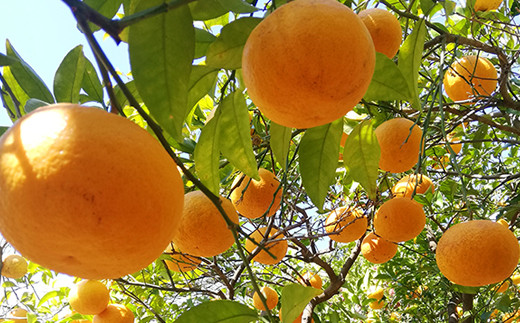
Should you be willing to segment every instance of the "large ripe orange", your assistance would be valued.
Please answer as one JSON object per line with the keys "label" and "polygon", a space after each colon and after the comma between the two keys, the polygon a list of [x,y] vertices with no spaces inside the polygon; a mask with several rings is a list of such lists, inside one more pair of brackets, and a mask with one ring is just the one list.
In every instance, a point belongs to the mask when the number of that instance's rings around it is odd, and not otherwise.
{"label": "large ripe orange", "polygon": [[179,248],[171,243],[164,252],[169,255],[170,259],[165,260],[167,267],[171,270],[177,272],[187,272],[196,269],[201,262],[200,258],[190,255],[186,254],[179,250]]}
{"label": "large ripe orange", "polygon": [[518,242],[514,234],[501,224],[487,220],[474,220],[454,225],[447,230],[441,237],[438,243],[436,253],[437,264],[442,274],[451,281],[456,284],[467,286],[482,286],[497,283],[502,281],[510,276],[519,262],[520,250]]}
{"label": "large ripe orange", "polygon": [[[194,256],[203,257],[212,257],[224,252],[230,248],[235,242],[233,235],[224,218],[217,208],[203,192],[199,191],[193,191],[186,194],[184,206],[180,223],[171,241],[183,252]],[[225,198],[221,197],[221,204],[228,217],[233,223],[238,224],[238,215],[231,201]]]}
{"label": "large ripe orange", "polygon": [[105,310],[110,300],[110,296],[109,291],[103,283],[97,280],[83,280],[73,286],[70,291],[68,297],[69,303],[72,309],[78,313],[86,315],[93,315],[98,314]]}
{"label": "large ripe orange", "polygon": [[335,0],[296,0],[281,6],[263,20],[251,33],[244,47],[242,59],[242,73],[249,96],[260,111],[273,121],[286,127],[309,128],[329,123],[343,116],[355,106],[364,95],[372,78],[375,65],[375,50],[370,34],[361,20],[351,9]]}
{"label": "large ripe orange", "polygon": [[408,197],[410,198],[415,190],[415,194],[423,194],[430,190],[434,193],[434,186],[430,178],[425,175],[420,174],[417,176],[414,174],[410,175],[407,175],[401,178],[391,189],[392,193],[395,197]]}
{"label": "large ripe orange", "polygon": [[379,164],[380,169],[394,173],[404,172],[410,170],[418,161],[420,150],[420,145],[422,134],[422,129],[412,121],[404,118],[394,118],[384,122],[375,129],[375,134],[381,149],[381,154]]}
{"label": "large ripe orange", "polygon": [[[276,307],[277,303],[278,305],[279,297],[275,290],[268,286],[263,286],[260,290],[264,297],[265,298],[268,309],[271,310]],[[266,309],[257,292],[255,292],[253,296],[253,306],[259,310],[265,311]]]}
{"label": "large ripe orange", "polygon": [[395,56],[400,47],[402,40],[402,29],[399,20],[392,13],[387,10],[379,8],[370,8],[360,11],[358,14],[370,33],[375,47],[375,50],[385,55],[391,59]]}
{"label": "large ripe orange", "polygon": [[365,259],[370,262],[376,264],[380,264],[384,263],[388,261],[394,257],[397,251],[398,245],[382,238],[371,232],[363,239],[361,246],[361,252]]}
{"label": "large ripe orange", "polygon": [[329,238],[335,241],[345,243],[351,242],[360,239],[367,230],[368,222],[361,209],[344,206],[337,208],[330,212],[325,222],[325,231],[330,234]]}
{"label": "large ripe orange", "polygon": [[475,96],[488,96],[496,89],[498,81],[497,72],[493,64],[487,59],[483,57],[473,55],[469,55],[461,58],[454,62],[446,72],[444,76],[443,84],[448,97],[455,101],[460,101],[467,100]]}
{"label": "large ripe orange", "polygon": [[[267,242],[262,248],[260,252],[253,257],[253,260],[262,264],[271,265],[279,263],[285,256],[287,252],[288,246],[287,240],[282,240],[286,238],[283,234],[279,234],[276,228],[272,228],[269,233]],[[261,227],[253,232],[245,242],[245,248],[250,254],[256,249],[258,244],[264,239],[267,227]],[[278,240],[274,242],[269,240],[269,239]],[[252,242],[253,239],[256,243]]]}
{"label": "large ripe orange", "polygon": [[234,189],[231,194],[230,198],[237,211],[243,216],[250,219],[258,218],[264,215],[271,216],[279,209],[283,190],[275,174],[261,167],[258,171],[260,180],[251,179],[247,176],[237,176],[232,185]]}
{"label": "large ripe orange", "polygon": [[93,316],[93,323],[134,323],[135,317],[133,313],[130,309],[125,306],[121,304],[109,304],[105,310],[99,314]]}
{"label": "large ripe orange", "polygon": [[158,258],[168,243],[179,221],[183,203],[183,183],[175,164],[157,140],[145,130],[129,120],[96,108],[89,108],[71,104],[57,104],[40,108],[18,120],[0,139],[0,230],[3,236],[26,258],[50,269],[78,277],[94,279],[115,278],[138,271]]}
{"label": "large ripe orange", "polygon": [[375,233],[385,239],[394,242],[403,242],[415,238],[424,228],[426,221],[426,217],[421,204],[407,197],[395,197],[382,204],[376,213],[373,222]]}

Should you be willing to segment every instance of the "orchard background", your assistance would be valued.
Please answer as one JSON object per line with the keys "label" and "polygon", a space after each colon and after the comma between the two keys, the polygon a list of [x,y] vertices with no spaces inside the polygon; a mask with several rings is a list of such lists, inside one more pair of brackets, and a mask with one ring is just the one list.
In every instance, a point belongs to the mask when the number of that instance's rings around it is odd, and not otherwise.
{"label": "orchard background", "polygon": [[[284,1],[201,0],[149,1],[87,1],[63,0],[77,21],[78,33],[82,30],[90,48],[73,47],[59,66],[53,84],[45,84],[38,76],[38,67],[23,59],[25,53],[16,51],[16,39],[9,39],[0,57],[3,106],[13,121],[42,105],[63,101],[99,107],[126,116],[158,137],[181,168],[186,192],[201,189],[215,200],[215,193],[228,198],[239,171],[254,175],[259,166],[273,171],[280,180],[283,197],[280,209],[272,216],[251,220],[240,217],[240,226],[234,229],[239,243],[216,257],[202,259],[196,270],[182,273],[171,272],[166,266],[167,254],[139,272],[118,279],[103,281],[109,286],[112,302],[126,305],[135,314],[137,322],[263,322],[277,322],[280,307],[288,309],[283,318],[289,323],[303,311],[302,322],[341,322],[419,322],[498,321],[514,316],[520,307],[520,289],[509,279],[506,291],[496,292],[501,283],[479,287],[466,287],[452,284],[440,273],[435,260],[436,243],[450,225],[472,219],[505,220],[515,235],[519,235],[520,193],[519,137],[520,133],[519,22],[520,2],[505,0],[497,10],[475,12],[474,2],[434,1],[345,1],[345,5],[357,12],[370,7],[385,8],[399,19],[404,38],[398,54],[390,60],[378,54],[372,82],[362,101],[343,118],[326,125],[308,129],[291,129],[267,120],[249,98],[241,74],[242,51],[247,38],[263,17],[283,5]],[[397,253],[390,261],[376,266],[360,255],[361,240],[341,244],[330,239],[323,226],[329,211],[342,206],[359,206],[371,222],[376,210],[393,195],[389,190],[404,174],[378,171],[379,149],[372,130],[385,121],[397,117],[409,118],[423,129],[422,146],[418,163],[409,173],[428,175],[436,189],[413,197],[422,204],[427,218],[425,229],[414,239],[399,244]],[[30,262],[28,274],[19,279],[2,278],[1,319],[17,306],[27,310],[29,322],[68,322],[82,315],[71,316],[67,296],[73,279]],[[452,63],[466,54],[488,58],[498,70],[498,87],[489,95],[480,95],[463,103],[451,101],[443,89],[443,77]],[[242,245],[254,230],[266,225],[280,229],[290,248],[281,263],[272,266],[253,263]],[[128,42],[131,75],[121,75],[104,53],[104,42]],[[277,307],[268,313],[253,309],[253,293],[266,284],[282,297]],[[323,288],[302,287],[297,281],[308,271],[321,275]],[[384,307],[376,310],[369,305],[375,300],[367,295],[383,287]],[[16,251],[2,238],[1,243],[3,257]],[[92,33],[105,34],[109,40],[99,43]],[[339,144],[343,133],[350,134],[344,148]],[[87,50],[96,58],[91,61],[84,56]]]}

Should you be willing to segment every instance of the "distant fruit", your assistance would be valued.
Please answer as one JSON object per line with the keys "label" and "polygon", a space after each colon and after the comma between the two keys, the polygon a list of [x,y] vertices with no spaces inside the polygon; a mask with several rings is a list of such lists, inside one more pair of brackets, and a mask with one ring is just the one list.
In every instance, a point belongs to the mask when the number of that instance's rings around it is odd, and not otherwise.
{"label": "distant fruit", "polygon": [[475,96],[488,96],[496,89],[498,81],[497,72],[493,64],[487,59],[483,57],[473,55],[469,55],[461,58],[454,62],[446,72],[444,76],[443,84],[448,97],[454,101],[461,101],[470,99]]}
{"label": "distant fruit", "polygon": [[[202,191],[193,191],[186,194],[183,212],[178,227],[173,236],[172,241],[179,249],[188,254],[200,257],[212,257],[224,252],[230,248],[235,242],[233,235],[224,218],[217,208],[207,196]],[[220,199],[222,207],[232,223],[238,224],[238,215],[231,201],[222,197]]]}
{"label": "distant fruit", "polygon": [[125,306],[121,304],[110,304],[104,311],[99,314],[93,316],[93,323],[133,323],[135,318],[133,312]]}
{"label": "distant fruit", "polygon": [[392,13],[387,10],[379,8],[371,8],[360,11],[358,14],[370,33],[376,51],[381,53],[392,59],[396,54],[400,47],[402,40],[402,30],[398,19]]}
{"label": "distant fruit", "polygon": [[403,177],[395,184],[391,190],[395,198],[396,197],[406,197],[411,198],[413,193],[418,194],[425,194],[429,189],[434,193],[434,186],[430,178],[425,175],[420,174],[418,175],[413,174],[411,175],[407,175]]}
{"label": "distant fruit", "polygon": [[283,126],[298,128],[310,128],[329,123],[343,116],[355,106],[364,95],[372,78],[375,65],[375,50],[370,34],[361,20],[351,9],[335,0],[298,0],[282,5],[264,19],[251,33],[244,47],[242,59],[242,73],[248,93],[252,101],[266,117]]}
{"label": "distant fruit", "polygon": [[171,258],[171,259],[164,260],[167,266],[170,270],[177,272],[187,272],[196,269],[201,262],[201,259],[197,257],[183,253],[181,250],[171,243],[165,251]]}
{"label": "distant fruit", "polygon": [[509,287],[510,283],[509,280],[506,280],[498,284],[495,290],[496,290],[496,293],[502,293],[506,291]]}
{"label": "distant fruit", "polygon": [[[302,322],[303,312],[292,322],[295,323],[300,323]],[[280,309],[279,314],[280,321],[283,322],[282,315],[282,309]],[[311,319],[311,323],[313,323],[314,322],[312,318]]]}
{"label": "distant fruit", "polygon": [[394,242],[403,242],[415,238],[424,228],[426,221],[426,217],[421,204],[409,198],[403,197],[395,197],[382,204],[376,213],[373,221],[375,233],[385,239]]}
{"label": "distant fruit", "polygon": [[383,308],[385,304],[384,300],[380,300],[378,301],[374,301],[369,303],[369,307],[372,309],[377,310]]}
{"label": "distant fruit", "polygon": [[18,279],[22,277],[27,273],[28,269],[28,265],[26,260],[22,257],[18,255],[10,255],[5,258],[3,262],[2,261],[1,275],[5,277],[14,279]]}
{"label": "distant fruit", "polygon": [[396,173],[404,172],[410,170],[418,161],[420,150],[420,144],[422,136],[422,129],[412,121],[404,118],[395,118],[384,122],[375,129],[375,133],[381,150],[381,155],[379,163],[379,168],[385,171]]}
{"label": "distant fruit", "polygon": [[127,119],[100,109],[72,104],[56,104],[37,109],[18,120],[0,139],[0,230],[5,239],[26,258],[50,269],[78,277],[95,279],[116,278],[139,271],[159,257],[170,239],[178,222],[183,203],[184,186],[176,165],[158,141],[144,129]]}
{"label": "distant fruit", "polygon": [[367,230],[368,222],[361,209],[352,207],[345,206],[337,208],[330,212],[325,222],[325,231],[330,234],[329,238],[335,241],[345,243],[351,242],[360,239]]}
{"label": "distant fruit", "polygon": [[22,308],[15,308],[9,312],[7,316],[14,318],[11,320],[15,323],[27,323],[27,317],[28,311]]}
{"label": "distant fruit", "polygon": [[509,224],[506,220],[502,219],[498,219],[500,220],[497,220],[497,224],[498,223],[502,225],[507,228],[509,228]]}
{"label": "distant fruit", "polygon": [[370,299],[381,300],[384,296],[385,289],[381,288],[379,288],[374,291],[368,294],[367,297]]}
{"label": "distant fruit", "polygon": [[509,277],[517,266],[520,255],[520,250],[518,242],[514,234],[502,225],[488,220],[474,220],[454,225],[443,234],[438,243],[436,254],[437,265],[444,276],[454,283],[465,286],[481,286],[498,283]]}
{"label": "distant fruit", "polygon": [[486,11],[495,10],[499,8],[503,1],[501,0],[476,0],[474,6],[474,10],[477,11]]}
{"label": "distant fruit", "polygon": [[384,263],[388,261],[394,257],[397,251],[398,246],[396,244],[381,238],[371,232],[363,240],[361,246],[361,252],[365,259],[370,262],[375,264],[379,264]]}
{"label": "distant fruit", "polygon": [[85,315],[93,315],[98,314],[105,310],[110,300],[109,290],[107,288],[103,283],[97,280],[83,280],[73,286],[70,291],[68,297],[69,303],[72,309],[78,313]]}
{"label": "distant fruit", "polygon": [[[285,236],[282,234],[278,234],[278,229],[272,228],[269,233],[267,243],[263,247],[259,253],[254,256],[253,260],[266,265],[271,265],[279,263],[285,256],[288,248],[287,240],[284,240]],[[264,239],[266,232],[267,227],[261,227],[253,232],[245,242],[245,248],[250,254],[256,249],[258,244]],[[277,240],[276,242],[268,241],[272,239]],[[252,242],[253,239],[256,243]]]}
{"label": "distant fruit", "polygon": [[[279,299],[277,292],[275,290],[268,286],[264,286],[260,290],[264,297],[266,301],[268,309],[271,310],[277,306]],[[253,304],[256,309],[265,311],[266,309],[257,292],[255,292],[253,296]]]}
{"label": "distant fruit", "polygon": [[237,211],[243,216],[250,219],[255,219],[265,215],[270,216],[274,215],[279,208],[283,190],[275,174],[261,167],[258,171],[260,180],[251,179],[247,176],[237,176],[232,185],[234,189],[231,194],[230,198]]}
{"label": "distant fruit", "polygon": [[321,278],[319,274],[315,274],[312,272],[306,272],[306,273],[302,275],[303,279],[299,278],[298,277],[298,282],[303,285],[308,286],[310,286],[317,289],[321,289],[323,285],[322,279]]}
{"label": "distant fruit", "polygon": [[346,141],[348,137],[348,133],[347,135],[344,131],[340,140],[340,148],[339,159],[341,162],[344,158],[343,157],[344,149],[346,142]]}

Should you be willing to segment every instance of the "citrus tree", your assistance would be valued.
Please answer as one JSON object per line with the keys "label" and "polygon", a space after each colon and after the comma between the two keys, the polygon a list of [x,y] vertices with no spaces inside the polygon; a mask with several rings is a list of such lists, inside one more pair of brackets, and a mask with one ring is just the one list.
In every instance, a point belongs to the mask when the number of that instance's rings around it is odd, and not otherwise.
{"label": "citrus tree", "polygon": [[[251,0],[64,0],[90,47],[73,47],[60,64],[52,85],[46,85],[9,39],[0,57],[1,100],[14,125],[4,129],[0,142],[0,182],[1,284],[0,321],[25,322],[434,322],[513,321],[520,317],[520,284],[518,235],[520,231],[520,80],[519,76],[520,4],[517,0],[422,1]],[[132,75],[122,78],[93,33],[103,33],[115,43],[127,42]],[[88,60],[84,51],[92,52],[95,60]]]}

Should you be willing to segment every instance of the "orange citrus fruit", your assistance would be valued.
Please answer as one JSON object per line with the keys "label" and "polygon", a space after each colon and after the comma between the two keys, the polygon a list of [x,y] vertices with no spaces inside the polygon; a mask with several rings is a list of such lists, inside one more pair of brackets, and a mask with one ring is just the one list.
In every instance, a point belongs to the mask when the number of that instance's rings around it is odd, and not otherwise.
{"label": "orange citrus fruit", "polygon": [[274,174],[268,170],[261,168],[258,171],[260,180],[251,179],[247,176],[237,176],[232,185],[233,189],[230,198],[237,211],[243,216],[250,219],[258,218],[264,215],[271,216],[279,209],[283,190],[278,180]]}
{"label": "orange citrus fruit", "polygon": [[450,143],[451,150],[452,149],[456,155],[457,154],[462,150],[462,143],[459,143],[460,139],[461,140],[459,136],[458,138],[454,132],[452,132],[447,135],[448,142]]}
{"label": "orange citrus fruit", "polygon": [[349,135],[343,132],[342,135],[340,142],[340,147],[339,160],[343,160],[344,146],[345,148],[346,141]]}
{"label": "orange citrus fruit", "polygon": [[369,307],[372,309],[377,310],[383,308],[385,304],[384,300],[377,300],[379,301],[374,301],[369,303]]}
{"label": "orange citrus fruit", "polygon": [[201,262],[201,259],[187,254],[182,253],[174,244],[170,244],[165,251],[171,258],[164,261],[169,269],[176,272],[186,272],[196,269]]}
{"label": "orange citrus fruit", "polygon": [[28,265],[26,260],[22,257],[18,255],[10,255],[5,258],[3,262],[2,261],[1,275],[5,277],[14,279],[18,279],[22,277],[27,273],[28,269]]}
{"label": "orange citrus fruit", "polygon": [[358,14],[370,33],[376,51],[381,53],[392,59],[396,54],[400,47],[402,40],[402,30],[399,21],[392,13],[387,10],[379,8],[371,8],[360,11]]}
{"label": "orange citrus fruit", "polygon": [[505,220],[503,218],[496,221],[496,222],[502,225],[507,228],[509,228],[509,223]]}
{"label": "orange citrus fruit", "polygon": [[502,0],[476,0],[474,6],[474,10],[477,11],[486,11],[495,10],[499,8],[502,2]]}
{"label": "orange citrus fruit", "polygon": [[454,225],[447,230],[441,237],[438,243],[436,254],[437,265],[444,276],[454,283],[465,286],[481,286],[498,283],[509,277],[517,266],[520,255],[520,248],[515,235],[501,224],[487,220],[474,220]]}
{"label": "orange citrus fruit", "polygon": [[426,193],[429,189],[434,193],[434,186],[430,178],[425,175],[420,174],[418,175],[413,174],[411,175],[407,175],[402,178],[393,186],[391,190],[394,197],[408,197],[410,198],[415,190],[415,194],[422,194]]}
{"label": "orange citrus fruit", "polygon": [[157,140],[145,130],[126,118],[95,108],[89,108],[71,104],[57,104],[40,108],[26,115],[16,122],[0,139],[0,228],[2,234],[24,257],[50,269],[78,277],[95,279],[120,277],[140,270],[158,258],[170,240],[178,222],[183,203],[183,183],[175,164]]}
{"label": "orange citrus fruit", "polygon": [[[300,323],[302,322],[303,312],[292,322],[295,323]],[[279,314],[280,321],[283,322],[282,315],[282,309],[280,309]],[[313,323],[314,322],[312,318],[311,319],[311,323]]]}
{"label": "orange citrus fruit", "polygon": [[[266,301],[268,309],[271,310],[278,304],[279,298],[278,294],[275,290],[268,286],[264,286],[260,290],[264,297]],[[264,305],[261,300],[260,297],[256,291],[253,296],[253,306],[259,310],[265,311],[266,310]]]}
{"label": "orange citrus fruit", "polygon": [[105,310],[99,314],[93,316],[93,323],[133,323],[135,318],[133,312],[125,306],[121,304],[109,304]]}
{"label": "orange citrus fruit", "polygon": [[347,243],[360,239],[366,231],[368,224],[367,218],[363,214],[362,209],[343,206],[338,208],[337,208],[330,212],[325,222],[325,231],[330,234],[329,237],[333,240],[338,242]]}
{"label": "orange citrus fruit", "polygon": [[375,264],[379,264],[384,263],[388,261],[394,257],[397,251],[397,244],[391,242],[379,237],[372,232],[363,239],[361,246],[361,252],[365,259],[370,262]]}
{"label": "orange citrus fruit", "polygon": [[[186,194],[183,212],[177,229],[171,241],[183,252],[194,256],[203,257],[212,257],[222,253],[229,249],[235,242],[233,235],[224,218],[217,208],[207,196],[202,191],[193,191]],[[230,220],[234,223],[238,225],[238,215],[231,201],[222,197],[220,199],[222,207]]]}
{"label": "orange citrus fruit", "polygon": [[310,286],[317,289],[321,289],[323,285],[322,279],[321,278],[317,273],[315,274],[312,272],[306,272],[303,276],[302,274],[303,280],[300,278],[298,278],[298,282],[303,285],[308,286]]}
{"label": "orange citrus fruit", "polygon": [[509,280],[505,280],[497,285],[495,291],[496,289],[496,293],[502,293],[506,291],[509,287],[510,283]]}
{"label": "orange citrus fruit", "polygon": [[444,76],[443,84],[448,97],[454,101],[460,101],[467,100],[475,96],[488,96],[496,89],[498,81],[497,76],[497,72],[493,64],[487,59],[483,57],[473,55],[469,55],[461,58],[454,62],[446,72]]}
{"label": "orange citrus fruit", "polygon": [[376,213],[374,219],[374,230],[378,235],[387,240],[394,242],[403,242],[415,238],[424,228],[426,221],[426,217],[421,204],[409,198],[401,197],[397,197],[389,200],[382,204]]}
{"label": "orange citrus fruit", "polygon": [[15,323],[26,323],[28,322],[26,318],[27,318],[28,311],[22,308],[15,308],[8,313],[8,317],[11,317],[11,320]]}
{"label": "orange citrus fruit", "polygon": [[242,59],[242,73],[249,96],[262,113],[274,122],[287,127],[308,128],[326,124],[343,116],[355,106],[365,94],[373,75],[375,64],[375,50],[370,34],[361,20],[351,9],[335,0],[296,0],[280,6],[263,20],[251,33],[244,47]]}
{"label": "orange citrus fruit", "polygon": [[417,162],[419,157],[422,132],[421,128],[412,121],[404,118],[394,118],[384,122],[376,128],[375,133],[381,149],[381,155],[379,163],[380,169],[394,173],[404,172],[410,170]]}
{"label": "orange citrus fruit", "polygon": [[384,291],[386,291],[382,288],[378,288],[378,289],[368,294],[368,298],[370,299],[381,300],[384,296]]}
{"label": "orange citrus fruit", "polygon": [[69,303],[72,309],[78,313],[86,315],[93,315],[98,314],[105,310],[110,300],[109,290],[107,288],[103,283],[97,280],[83,280],[73,286],[70,291],[68,297]]}
{"label": "orange citrus fruit", "polygon": [[[271,265],[279,263],[285,256],[288,248],[288,244],[286,240],[282,240],[285,238],[283,234],[279,234],[276,228],[272,228],[269,233],[267,243],[263,245],[261,250],[253,258],[253,260],[266,265]],[[253,252],[265,237],[267,227],[261,227],[253,232],[245,242],[245,248],[249,253]],[[271,239],[276,240],[281,240],[279,241],[268,241]],[[253,239],[256,243],[252,242]]]}

